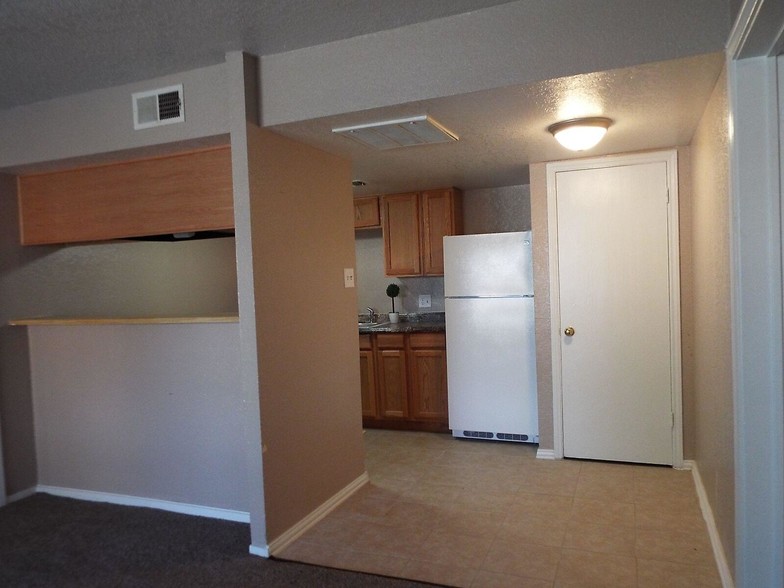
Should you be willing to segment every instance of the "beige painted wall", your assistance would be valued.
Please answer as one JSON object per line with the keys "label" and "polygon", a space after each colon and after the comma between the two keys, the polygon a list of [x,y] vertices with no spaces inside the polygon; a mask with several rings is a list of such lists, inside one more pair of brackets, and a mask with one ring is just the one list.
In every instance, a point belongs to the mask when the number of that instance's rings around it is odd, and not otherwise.
{"label": "beige painted wall", "polygon": [[94,491],[224,509],[242,513],[249,511],[245,443],[241,433],[245,416],[239,379],[239,331],[237,323],[205,324],[103,325],[37,326],[14,328],[29,331],[38,484],[82,491]]}
{"label": "beige painted wall", "polygon": [[692,142],[693,202],[692,218],[693,290],[692,296],[693,308],[692,324],[694,341],[693,370],[694,402],[698,409],[695,413],[694,459],[697,463],[730,567],[734,570],[734,455],[730,294],[730,265],[729,154],[727,80],[725,71],[718,81]]}
{"label": "beige painted wall", "polygon": [[[227,69],[224,63],[171,75],[32,104],[8,110],[0,110],[0,126],[4,132],[4,137],[13,137],[13,140],[0,141],[0,168],[36,167],[45,162],[57,162],[139,149],[139,153],[155,153],[158,146],[186,142],[192,145],[207,138],[226,135],[228,110],[225,105]],[[186,120],[182,123],[134,131],[133,124],[131,93],[169,86],[183,83]]]}
{"label": "beige painted wall", "polygon": [[[554,448],[551,330],[548,215],[547,202],[546,163],[536,163],[530,165],[531,217],[533,245],[537,367],[537,377],[540,442],[541,449]],[[686,459],[692,457],[688,449],[693,446],[695,413],[692,388],[686,388],[687,373],[691,374],[689,343],[690,337],[686,323],[682,323],[682,351],[684,378],[683,395],[684,451]],[[678,162],[680,215],[690,218],[691,187],[688,148],[678,148]],[[690,259],[691,243],[691,227],[684,224],[684,219],[680,218],[680,233],[682,292],[682,313],[684,297],[689,300],[691,265]]]}
{"label": "beige painted wall", "polygon": [[554,449],[553,433],[553,407],[551,329],[549,261],[549,243],[547,201],[546,163],[534,163],[529,166],[530,188],[531,223],[533,250],[533,261],[536,345],[536,359],[540,449]]}
{"label": "beige painted wall", "polygon": [[4,463],[5,481],[4,491],[9,497],[32,487],[37,483],[33,412],[29,366],[29,344],[26,329],[12,327],[6,324],[19,304],[35,304],[35,300],[19,301],[11,294],[19,268],[33,265],[55,249],[49,247],[23,249],[19,244],[19,234],[15,176],[0,174],[0,418],[2,422],[2,437],[3,452],[0,458]]}
{"label": "beige painted wall", "polygon": [[530,193],[530,185],[521,185],[470,190],[464,191],[463,210],[464,234],[472,234],[493,233],[530,230],[531,226]]}
{"label": "beige painted wall", "polygon": [[343,269],[354,266],[354,241],[350,162],[248,124],[248,157],[250,164],[250,209],[258,355],[259,384],[267,542],[274,540],[364,473],[357,329],[355,323],[356,291],[343,286]]}

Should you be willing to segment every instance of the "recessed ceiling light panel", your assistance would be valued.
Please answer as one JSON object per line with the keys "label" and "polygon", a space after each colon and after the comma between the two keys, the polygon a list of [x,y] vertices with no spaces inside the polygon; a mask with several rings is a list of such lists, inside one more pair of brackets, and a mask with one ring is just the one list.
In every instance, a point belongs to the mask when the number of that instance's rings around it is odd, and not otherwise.
{"label": "recessed ceiling light panel", "polygon": [[331,129],[333,133],[340,134],[365,145],[381,150],[420,145],[458,141],[458,136],[427,115],[421,115],[413,117]]}

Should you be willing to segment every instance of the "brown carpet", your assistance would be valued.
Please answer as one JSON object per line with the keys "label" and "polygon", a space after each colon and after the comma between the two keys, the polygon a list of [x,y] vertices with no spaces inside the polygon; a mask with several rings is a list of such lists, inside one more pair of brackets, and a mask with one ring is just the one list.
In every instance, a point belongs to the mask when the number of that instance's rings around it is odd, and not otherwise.
{"label": "brown carpet", "polygon": [[427,585],[414,582],[257,557],[248,554],[250,536],[249,525],[148,509],[82,501],[40,494],[0,508],[0,587],[142,587],[153,586],[192,587],[209,586],[232,587],[248,586],[275,587],[279,586],[408,588]]}

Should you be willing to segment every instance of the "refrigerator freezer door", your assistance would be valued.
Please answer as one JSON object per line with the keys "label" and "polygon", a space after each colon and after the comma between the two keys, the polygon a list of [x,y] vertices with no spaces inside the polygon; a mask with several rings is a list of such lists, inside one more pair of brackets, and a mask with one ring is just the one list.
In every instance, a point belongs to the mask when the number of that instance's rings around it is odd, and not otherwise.
{"label": "refrigerator freezer door", "polygon": [[516,295],[533,295],[533,287],[531,241],[531,232],[521,232],[474,235],[450,236],[444,238],[444,254],[445,264],[444,279],[445,297],[478,296],[489,297]]}
{"label": "refrigerator freezer door", "polygon": [[538,436],[533,298],[489,298],[485,299],[446,299],[447,356],[449,407],[449,428],[458,431],[466,430],[499,433],[521,433],[533,438]]}

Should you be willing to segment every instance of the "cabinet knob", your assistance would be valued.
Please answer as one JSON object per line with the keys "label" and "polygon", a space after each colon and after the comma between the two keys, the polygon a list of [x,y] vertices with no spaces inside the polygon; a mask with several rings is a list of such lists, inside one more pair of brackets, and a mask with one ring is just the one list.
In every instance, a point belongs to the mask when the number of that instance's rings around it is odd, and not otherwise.
{"label": "cabinet knob", "polygon": [[575,333],[575,331],[573,327],[569,326],[564,330],[564,334],[568,337],[572,337]]}

